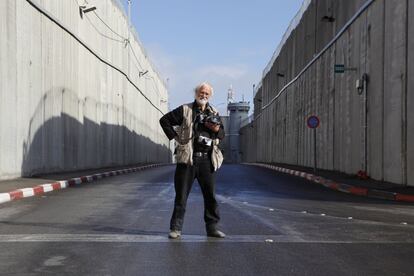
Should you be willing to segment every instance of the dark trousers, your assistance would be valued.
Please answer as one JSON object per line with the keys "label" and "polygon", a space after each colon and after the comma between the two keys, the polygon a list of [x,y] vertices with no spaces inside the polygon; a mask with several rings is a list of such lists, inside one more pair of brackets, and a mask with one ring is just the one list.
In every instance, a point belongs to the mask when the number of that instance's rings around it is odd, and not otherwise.
{"label": "dark trousers", "polygon": [[175,183],[175,192],[176,194],[174,204],[174,210],[171,218],[170,225],[170,230],[182,230],[188,195],[189,195],[194,179],[197,179],[200,185],[204,200],[204,219],[207,231],[211,231],[215,229],[218,222],[220,220],[217,202],[215,198],[215,173],[209,157],[193,157],[193,165],[177,164],[174,181]]}

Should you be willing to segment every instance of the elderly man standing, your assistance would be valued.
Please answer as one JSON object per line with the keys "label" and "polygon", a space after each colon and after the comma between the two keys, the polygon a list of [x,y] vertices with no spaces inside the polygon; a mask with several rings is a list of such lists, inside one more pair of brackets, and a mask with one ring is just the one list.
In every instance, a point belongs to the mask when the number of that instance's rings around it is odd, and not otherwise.
{"label": "elderly man standing", "polygon": [[217,225],[220,219],[218,205],[215,196],[215,173],[221,165],[223,160],[223,156],[218,146],[219,142],[225,137],[224,129],[217,111],[208,102],[213,93],[212,87],[207,83],[202,83],[195,88],[195,98],[194,102],[182,105],[170,112],[166,114],[160,119],[160,123],[165,133],[170,140],[175,139],[178,143],[175,151],[177,164],[174,178],[175,192],[174,210],[171,218],[169,238],[176,239],[180,237],[183,224],[187,200],[190,191],[194,180],[197,179],[201,188],[204,200],[204,219],[206,226],[207,236],[220,238],[224,238],[225,234],[217,229]]}

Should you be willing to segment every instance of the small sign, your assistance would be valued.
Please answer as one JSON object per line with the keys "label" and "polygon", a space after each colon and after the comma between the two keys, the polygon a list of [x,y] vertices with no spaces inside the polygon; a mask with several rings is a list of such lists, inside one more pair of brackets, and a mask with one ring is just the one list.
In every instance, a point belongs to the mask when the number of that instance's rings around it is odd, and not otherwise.
{"label": "small sign", "polygon": [[344,73],[345,71],[345,65],[343,64],[336,64],[335,63],[334,68],[335,73]]}
{"label": "small sign", "polygon": [[314,115],[310,116],[307,120],[307,124],[309,128],[314,129],[319,127],[320,121],[318,117]]}

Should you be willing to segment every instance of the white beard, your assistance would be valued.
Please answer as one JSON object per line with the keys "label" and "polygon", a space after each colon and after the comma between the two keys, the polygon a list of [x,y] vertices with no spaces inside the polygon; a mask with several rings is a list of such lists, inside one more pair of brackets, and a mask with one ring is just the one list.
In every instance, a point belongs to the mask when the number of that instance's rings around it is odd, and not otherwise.
{"label": "white beard", "polygon": [[200,99],[196,98],[196,101],[198,104],[203,106],[207,104],[208,100],[206,99]]}

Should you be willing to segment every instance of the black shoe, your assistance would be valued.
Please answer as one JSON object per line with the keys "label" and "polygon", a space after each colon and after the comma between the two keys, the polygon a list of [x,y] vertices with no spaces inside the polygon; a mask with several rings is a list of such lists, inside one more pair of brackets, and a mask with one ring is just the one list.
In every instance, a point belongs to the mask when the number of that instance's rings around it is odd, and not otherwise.
{"label": "black shoe", "polygon": [[214,230],[212,231],[208,231],[207,234],[208,237],[223,238],[226,236],[224,233],[218,230]]}

